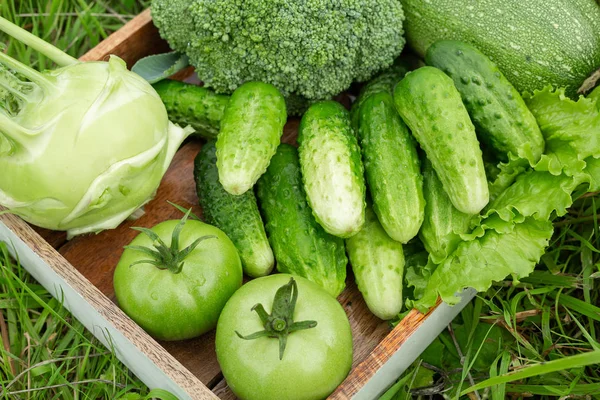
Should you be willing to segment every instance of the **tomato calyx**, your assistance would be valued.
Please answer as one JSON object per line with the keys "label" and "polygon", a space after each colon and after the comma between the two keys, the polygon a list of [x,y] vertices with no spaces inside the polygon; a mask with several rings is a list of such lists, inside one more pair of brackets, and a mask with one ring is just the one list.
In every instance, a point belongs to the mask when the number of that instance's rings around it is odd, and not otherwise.
{"label": "tomato calyx", "polygon": [[142,252],[148,256],[149,258],[136,261],[130,264],[130,267],[137,264],[149,264],[153,265],[159,269],[166,269],[175,274],[180,273],[183,267],[185,258],[204,240],[217,237],[213,235],[208,235],[200,237],[187,247],[181,250],[179,248],[179,236],[191,212],[191,207],[179,222],[173,229],[170,246],[167,246],[160,236],[150,229],[141,227],[132,227],[132,229],[139,231],[147,235],[153,242],[154,249],[143,246],[132,245],[124,246],[124,248]]}
{"label": "tomato calyx", "polygon": [[238,331],[234,331],[240,339],[251,340],[263,337],[277,338],[279,341],[279,359],[282,360],[287,342],[287,338],[289,334],[295,331],[313,328],[317,326],[317,321],[309,320],[294,322],[293,317],[298,295],[298,290],[296,282],[292,277],[288,284],[281,286],[277,291],[274,297],[272,308],[272,312],[269,316],[261,302],[255,305],[250,309],[259,315],[265,329],[246,336],[241,335]]}

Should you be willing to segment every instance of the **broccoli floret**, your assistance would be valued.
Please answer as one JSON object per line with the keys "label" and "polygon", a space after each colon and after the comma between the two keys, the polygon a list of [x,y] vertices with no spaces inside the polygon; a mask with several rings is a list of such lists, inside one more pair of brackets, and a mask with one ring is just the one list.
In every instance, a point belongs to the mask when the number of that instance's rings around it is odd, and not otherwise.
{"label": "broccoli floret", "polygon": [[348,88],[353,81],[365,81],[384,68],[389,67],[404,47],[403,28],[404,14],[399,0],[152,0],[152,16],[163,38],[167,40],[174,50],[185,52],[205,85],[219,92],[229,93],[245,82],[255,80],[274,84],[286,97],[293,93],[312,100],[328,98]]}

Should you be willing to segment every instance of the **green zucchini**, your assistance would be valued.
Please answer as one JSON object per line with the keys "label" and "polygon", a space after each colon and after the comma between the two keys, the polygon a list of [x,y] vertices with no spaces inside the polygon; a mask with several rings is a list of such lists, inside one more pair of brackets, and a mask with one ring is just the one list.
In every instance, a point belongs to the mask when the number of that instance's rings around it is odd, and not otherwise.
{"label": "green zucchini", "polygon": [[420,0],[401,0],[406,18],[404,25],[408,43],[422,58],[431,44],[442,39],[460,40],[472,44],[493,60],[507,78],[520,93],[542,88],[548,85],[556,87],[569,87],[569,94],[574,95],[583,82],[600,64],[600,8],[595,0],[464,0],[442,1]]}
{"label": "green zucchini", "polygon": [[218,177],[215,142],[211,140],[204,145],[195,160],[194,174],[199,202],[203,210],[203,214],[207,223],[217,226],[231,239],[238,251],[245,274],[253,278],[268,275],[274,267],[274,256],[268,241],[265,230],[253,191],[248,191],[242,195],[232,195],[223,189]]}
{"label": "green zucchini", "polygon": [[401,116],[410,129],[429,159],[453,205],[460,211],[469,214],[478,214],[489,201],[489,195],[482,154],[475,130],[459,94],[452,80],[439,69],[427,66],[411,72],[396,85],[394,92],[395,104]]}
{"label": "green zucchini", "polygon": [[367,207],[365,224],[359,233],[350,238],[346,239],[346,248],[350,261],[357,285],[370,311],[380,319],[389,320],[395,317],[400,313],[403,303],[403,275],[405,262],[402,244],[389,237],[381,225],[372,209]]}
{"label": "green zucchini", "polygon": [[423,198],[422,181],[419,158],[414,140],[405,124],[399,116],[390,93],[383,91],[372,95],[362,103],[359,113],[359,140],[362,151],[367,184],[372,198],[374,211],[386,232],[394,240],[405,243],[417,235],[423,220],[425,203]]}
{"label": "green zucchini", "polygon": [[218,94],[209,89],[192,84],[185,83],[178,81],[165,79],[153,84],[154,89],[157,91],[166,108],[170,120],[184,127],[188,125],[192,126],[196,131],[194,135],[207,139],[216,138],[219,132],[221,120],[230,97],[226,95]]}
{"label": "green zucchini", "polygon": [[428,48],[426,55],[426,63],[442,70],[452,78],[461,96],[481,141],[496,151],[496,155],[503,161],[509,161],[509,153],[516,157],[527,160],[532,166],[539,160],[544,150],[544,140],[535,118],[526,105],[520,94],[488,57],[469,44],[457,41],[444,40],[435,43]]}
{"label": "green zucchini", "polygon": [[266,173],[262,175],[257,184],[257,193],[266,223],[266,228],[277,262],[277,268],[279,272],[302,276],[318,284],[336,298],[345,287],[347,261],[343,240],[329,234],[316,222],[308,205],[302,181],[297,149],[287,144],[281,144],[271,162]]}
{"label": "green zucchini", "polygon": [[318,223],[330,234],[344,238],[352,236],[360,231],[364,222],[365,194],[364,169],[357,140],[352,131],[348,111],[340,104],[334,101],[321,101],[312,105],[303,116],[300,124],[298,138],[301,169],[308,202]]}
{"label": "green zucchini", "polygon": [[219,179],[225,190],[233,195],[240,195],[249,190],[266,170],[272,157],[275,153],[280,140],[287,117],[285,100],[277,88],[269,84],[258,82],[248,82],[236,89],[232,95],[224,114],[216,144]]}
{"label": "green zucchini", "polygon": [[419,233],[419,237],[434,263],[439,264],[449,255],[453,252],[461,241],[460,234],[468,233],[472,216],[459,211],[453,206],[429,160],[425,159],[423,162],[423,176],[424,180],[423,185],[425,201],[425,217]]}

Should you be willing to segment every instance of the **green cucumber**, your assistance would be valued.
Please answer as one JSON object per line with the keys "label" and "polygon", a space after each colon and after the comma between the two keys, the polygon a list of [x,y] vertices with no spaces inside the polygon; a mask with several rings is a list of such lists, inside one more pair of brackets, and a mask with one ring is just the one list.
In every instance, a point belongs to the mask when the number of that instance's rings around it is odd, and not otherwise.
{"label": "green cucumber", "polygon": [[188,125],[192,126],[196,132],[193,134],[206,139],[216,138],[219,132],[221,120],[230,97],[226,95],[218,94],[209,89],[195,85],[167,79],[158,82],[152,85],[159,95],[165,106],[170,120],[184,127]]}
{"label": "green cucumber", "polygon": [[395,317],[400,313],[403,303],[403,275],[405,262],[402,244],[389,237],[379,222],[371,207],[367,207],[365,224],[359,233],[350,238],[346,239],[346,248],[350,261],[357,285],[370,311],[380,319],[389,320]]}
{"label": "green cucumber", "polygon": [[203,210],[203,214],[207,223],[217,226],[231,239],[238,251],[245,274],[254,278],[267,275],[271,272],[274,266],[274,256],[269,243],[253,191],[249,191],[241,195],[233,195],[224,190],[218,179],[218,175],[215,143],[212,139],[204,145],[195,160],[194,174],[199,202]]}
{"label": "green cucumber", "polygon": [[425,217],[419,233],[419,237],[434,263],[439,264],[451,254],[462,240],[460,234],[468,233],[472,216],[459,211],[453,206],[429,160],[425,159],[423,163],[423,174],[424,180],[423,185],[425,201]]}
{"label": "green cucumber", "polygon": [[394,240],[405,243],[417,235],[423,221],[425,205],[422,188],[423,184],[416,144],[407,127],[398,114],[391,94],[384,91],[372,95],[361,104],[359,115],[359,140],[362,151],[367,184],[372,198],[374,211],[386,232]]}
{"label": "green cucumber", "polygon": [[358,145],[350,124],[349,113],[342,105],[334,101],[321,101],[312,105],[303,116],[300,124],[298,137],[300,161],[303,180],[309,204],[317,221],[330,234],[344,238],[351,236],[359,232],[364,223],[365,193],[364,170]]}
{"label": "green cucumber", "polygon": [[266,170],[272,157],[275,153],[280,140],[287,117],[285,100],[277,88],[269,84],[258,82],[248,82],[236,89],[232,95],[224,114],[216,144],[217,154],[217,163],[220,181],[226,191],[235,195],[240,195],[249,190]]}
{"label": "green cucumber", "polygon": [[355,135],[358,130],[359,111],[361,104],[372,95],[382,92],[393,94],[393,90],[395,86],[406,74],[410,70],[407,63],[400,63],[394,65],[370,81],[364,86],[362,88],[356,100],[352,105],[350,116]]}
{"label": "green cucumber", "polygon": [[435,43],[428,48],[426,55],[426,63],[442,70],[452,78],[461,96],[481,141],[496,150],[496,155],[503,161],[509,160],[509,154],[528,161],[531,166],[538,162],[544,150],[544,140],[535,118],[526,105],[520,94],[488,57],[469,44],[457,41],[444,40]]}
{"label": "green cucumber", "polygon": [[427,155],[453,205],[460,211],[469,214],[478,214],[489,201],[489,195],[482,154],[475,130],[459,94],[452,80],[439,69],[426,66],[412,72],[396,85],[394,92],[394,100],[399,113]]}
{"label": "green cucumber", "polygon": [[345,287],[347,260],[342,239],[329,234],[316,222],[308,205],[302,181],[297,149],[287,144],[281,144],[265,174],[257,182],[257,193],[266,223],[266,228],[277,262],[277,268],[279,272],[302,276],[318,284],[336,298]]}
{"label": "green cucumber", "polygon": [[405,28],[408,43],[422,58],[431,44],[442,39],[460,40],[472,44],[493,60],[507,78],[520,93],[543,88],[548,85],[556,87],[569,87],[569,94],[574,96],[583,82],[600,64],[600,8],[595,0],[464,0],[442,1],[420,0],[401,0],[406,17]]}

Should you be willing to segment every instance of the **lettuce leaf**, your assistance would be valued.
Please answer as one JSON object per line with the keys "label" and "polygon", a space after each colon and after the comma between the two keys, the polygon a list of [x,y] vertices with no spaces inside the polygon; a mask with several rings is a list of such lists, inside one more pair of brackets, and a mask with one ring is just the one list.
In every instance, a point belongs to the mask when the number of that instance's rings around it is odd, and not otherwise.
{"label": "lettuce leaf", "polygon": [[423,297],[414,303],[415,307],[423,312],[434,305],[439,294],[444,302],[452,305],[457,303],[461,299],[455,295],[468,287],[472,287],[479,291],[485,291],[490,287],[493,281],[500,281],[511,275],[517,280],[530,274],[543,254],[553,232],[552,222],[539,220],[528,216],[520,223],[513,225],[514,229],[505,233],[499,233],[494,229],[488,229],[482,236],[470,241],[465,241],[460,244],[455,252],[442,263],[435,271],[429,280]]}
{"label": "lettuce leaf", "polygon": [[504,221],[513,221],[520,222],[519,217],[533,217],[540,220],[548,220],[554,211],[558,217],[564,215],[572,203],[571,193],[581,181],[564,175],[553,175],[548,172],[531,170],[518,176],[515,182],[503,192],[491,203],[487,207],[483,217],[487,217],[496,212]]}
{"label": "lettuce leaf", "polygon": [[577,102],[565,96],[564,88],[555,90],[548,87],[533,94],[525,94],[524,98],[528,107],[536,118],[546,142],[545,153],[534,168],[539,171],[547,171],[554,175],[564,173],[569,176],[579,175],[586,167],[585,159],[589,157],[600,158],[600,115],[595,98],[580,97]]}
{"label": "lettuce leaf", "polygon": [[409,298],[421,298],[424,294],[429,280],[437,265],[429,261],[428,253],[425,251],[411,255],[405,259],[405,285],[409,293],[407,293]]}

